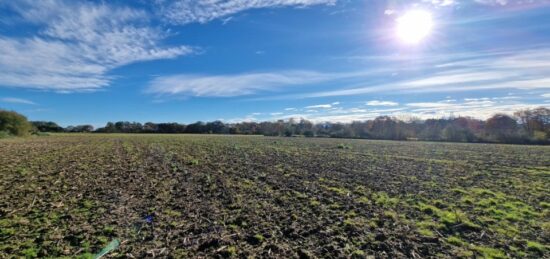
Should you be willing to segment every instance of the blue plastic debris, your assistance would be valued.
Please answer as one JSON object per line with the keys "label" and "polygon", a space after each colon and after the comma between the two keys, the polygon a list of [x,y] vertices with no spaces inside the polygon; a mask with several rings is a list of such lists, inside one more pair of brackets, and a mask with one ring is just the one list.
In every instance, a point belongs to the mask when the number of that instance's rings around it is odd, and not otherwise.
{"label": "blue plastic debris", "polygon": [[150,223],[154,222],[153,221],[153,215],[149,215],[144,218],[145,222]]}

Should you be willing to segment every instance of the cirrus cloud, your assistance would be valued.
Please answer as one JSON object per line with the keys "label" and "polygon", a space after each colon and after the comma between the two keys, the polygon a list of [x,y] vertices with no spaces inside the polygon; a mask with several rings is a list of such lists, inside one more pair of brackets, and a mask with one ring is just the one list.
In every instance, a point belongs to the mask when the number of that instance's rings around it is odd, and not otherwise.
{"label": "cirrus cloud", "polygon": [[151,81],[146,92],[159,95],[176,95],[206,97],[228,97],[248,95],[264,91],[274,91],[284,87],[306,85],[334,80],[351,76],[347,74],[327,73],[322,73],[314,71],[291,70],[287,71],[256,73],[249,73],[225,75],[194,75],[186,74],[157,77]]}
{"label": "cirrus cloud", "polygon": [[106,4],[95,4],[91,2],[77,2],[61,0],[41,1],[21,1],[2,3],[0,7],[7,8],[17,16],[18,21],[23,21],[21,25],[33,25],[39,29],[32,37],[0,36],[0,85],[67,92],[80,91],[93,91],[109,85],[114,78],[107,73],[118,67],[133,63],[158,59],[168,59],[192,53],[193,49],[187,46],[163,47],[160,42],[169,35],[160,29],[149,25],[147,12],[126,7],[113,6]]}
{"label": "cirrus cloud", "polygon": [[399,104],[400,103],[389,101],[384,101],[372,100],[367,102],[366,105],[371,106],[398,106]]}
{"label": "cirrus cloud", "polygon": [[5,98],[0,98],[0,102],[9,103],[18,104],[35,105],[36,105],[36,103],[30,100],[26,99],[10,97],[3,97]]}
{"label": "cirrus cloud", "polygon": [[204,23],[250,9],[271,8],[290,6],[299,7],[305,7],[315,5],[334,5],[338,0],[183,0],[171,1],[159,0],[157,4],[159,14],[172,23],[181,25],[195,22]]}

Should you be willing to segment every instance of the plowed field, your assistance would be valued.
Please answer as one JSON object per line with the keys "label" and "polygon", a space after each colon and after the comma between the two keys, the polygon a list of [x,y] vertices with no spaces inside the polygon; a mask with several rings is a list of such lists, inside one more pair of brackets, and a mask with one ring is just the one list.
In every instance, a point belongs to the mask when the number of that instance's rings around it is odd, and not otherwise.
{"label": "plowed field", "polygon": [[119,240],[121,244],[106,257],[261,257],[284,258],[344,257],[369,258],[488,257],[500,258],[513,257],[550,258],[550,147],[502,145],[263,137],[248,136],[170,135],[60,135],[0,141],[0,258],[21,257],[92,257],[113,240]]}

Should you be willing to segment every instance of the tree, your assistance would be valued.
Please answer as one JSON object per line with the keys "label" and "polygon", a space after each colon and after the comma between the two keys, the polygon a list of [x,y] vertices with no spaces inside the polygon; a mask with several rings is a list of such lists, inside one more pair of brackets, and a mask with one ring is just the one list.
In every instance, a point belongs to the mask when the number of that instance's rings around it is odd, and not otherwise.
{"label": "tree", "polygon": [[94,129],[95,128],[91,125],[78,125],[76,126],[71,126],[67,127],[66,131],[69,132],[84,133],[88,133],[93,131]]}
{"label": "tree", "polygon": [[303,119],[301,119],[299,123],[296,126],[296,130],[295,134],[303,135],[307,135],[306,134],[307,131],[309,136],[309,132],[313,133],[313,123],[307,120]]}
{"label": "tree", "polygon": [[205,133],[206,126],[204,122],[200,121],[193,123],[186,126],[185,133]]}
{"label": "tree", "polygon": [[229,132],[224,123],[218,120],[213,122],[208,122],[205,127],[205,130],[207,133],[222,134]]}
{"label": "tree", "polygon": [[28,121],[26,117],[14,111],[10,111],[0,110],[0,132],[3,131],[15,136],[26,136],[30,134],[32,129],[32,124]]}
{"label": "tree", "polygon": [[460,142],[472,142],[476,140],[475,136],[469,127],[471,123],[469,118],[461,117],[457,118],[448,120],[447,126],[443,130],[441,134],[442,139],[447,141]]}
{"label": "tree", "polygon": [[406,138],[398,126],[400,125],[396,120],[388,116],[380,116],[370,123],[369,124],[369,130],[374,138],[383,139],[402,140]]}
{"label": "tree", "polygon": [[40,132],[62,132],[64,131],[63,127],[60,126],[54,122],[48,121],[50,122],[44,121],[31,121],[31,124]]}
{"label": "tree", "polygon": [[143,125],[143,133],[153,133],[158,132],[158,128],[159,129],[157,124],[150,122],[148,122]]}
{"label": "tree", "polygon": [[516,120],[509,116],[504,114],[497,114],[486,120],[486,134],[489,138],[491,140],[499,142],[517,142],[517,136],[518,138],[517,132],[518,126]]}
{"label": "tree", "polygon": [[547,140],[550,136],[550,109],[543,107],[538,107],[540,108],[522,110],[515,113],[514,114],[519,120],[522,126],[529,135],[533,137],[537,140]]}
{"label": "tree", "polygon": [[116,133],[117,131],[117,130],[114,123],[110,122],[108,122],[104,128],[97,129],[96,132],[112,133]]}
{"label": "tree", "polygon": [[174,123],[160,123],[156,125],[157,130],[156,133],[184,133],[186,130],[186,126],[182,124]]}

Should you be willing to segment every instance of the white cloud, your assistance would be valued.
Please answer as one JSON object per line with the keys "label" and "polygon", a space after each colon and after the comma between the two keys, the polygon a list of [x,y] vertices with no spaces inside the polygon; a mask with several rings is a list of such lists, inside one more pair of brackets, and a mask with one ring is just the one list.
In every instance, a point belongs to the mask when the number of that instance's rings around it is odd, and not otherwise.
{"label": "white cloud", "polygon": [[486,119],[497,113],[513,114],[516,110],[539,107],[544,105],[544,103],[533,104],[529,103],[522,103],[509,101],[504,103],[499,103],[488,101],[481,102],[450,103],[441,103],[437,102],[433,103],[412,103],[406,106],[410,108],[401,108],[381,110],[370,110],[354,113],[351,112],[352,108],[346,113],[342,113],[338,115],[333,115],[325,113],[314,116],[305,116],[306,118],[317,121],[352,122],[350,121],[372,119],[378,116],[410,117],[423,119],[436,118],[440,118],[448,116],[452,114],[455,116],[467,116],[482,119]]}
{"label": "white cloud", "polygon": [[435,102],[413,103],[407,104],[410,108],[406,112],[416,117],[425,119],[430,118],[438,118],[448,116],[452,114],[455,116],[467,116],[482,119],[486,119],[497,113],[513,114],[516,111],[521,109],[534,108],[545,105],[542,103],[528,103],[518,102],[517,100],[507,99],[498,102],[490,100],[493,98],[480,98],[478,99],[465,101],[460,103],[447,103]]}
{"label": "white cloud", "polygon": [[[13,87],[52,90],[63,92],[86,91],[96,91],[109,85],[117,76],[108,74],[114,69],[128,64],[158,59],[169,59],[193,53],[195,49],[188,46],[163,46],[163,40],[171,35],[159,26],[152,26],[151,20],[155,18],[145,10],[153,10],[158,15],[173,23],[182,24],[197,22],[203,23],[219,18],[225,18],[224,23],[230,20],[229,15],[249,9],[280,7],[305,7],[313,5],[333,5],[338,0],[186,0],[172,1],[158,0],[151,4],[153,8],[140,10],[104,2],[57,0],[41,1],[22,0],[10,2],[2,2],[2,7],[9,9],[15,16],[8,18],[14,20],[8,26],[25,26],[31,23],[38,31],[32,36],[0,36],[0,85]],[[199,93],[226,96],[238,95],[238,92],[248,93],[255,89],[262,89],[267,85],[277,85],[286,83],[269,77],[263,84],[257,87],[252,86],[234,90],[196,91]],[[175,77],[157,79],[155,82],[168,82]],[[263,50],[256,53],[263,54]],[[175,88],[181,89],[181,85]]]}
{"label": "white cloud", "polygon": [[483,97],[481,98],[464,98],[464,101],[484,101],[489,100],[491,99],[487,97]]}
{"label": "white cloud", "polygon": [[[259,92],[280,90],[285,87],[312,85],[310,84],[333,82],[337,80],[348,81],[354,81],[367,79],[371,76],[381,73],[382,70],[359,70],[348,72],[323,72],[307,70],[288,70],[286,71],[254,72],[238,74],[212,75],[180,74],[160,76],[151,81],[145,92],[160,95],[176,95],[191,96],[214,97],[228,97],[257,94]],[[273,96],[263,99],[280,98],[283,96]]]}
{"label": "white cloud", "polygon": [[368,111],[365,109],[356,108],[352,108],[347,111],[350,113],[363,113]]}
{"label": "white cloud", "polygon": [[526,103],[513,99],[502,99],[497,103],[494,98],[485,97],[483,98],[470,98],[469,100],[448,102],[445,100],[438,102],[422,102],[408,103],[399,108],[377,109],[363,109],[359,107],[331,109],[306,110],[302,113],[287,114],[279,113],[272,113],[272,118],[264,118],[268,120],[288,119],[293,118],[298,119],[303,118],[315,122],[340,122],[347,123],[355,121],[361,121],[373,119],[379,116],[390,116],[400,118],[413,118],[426,119],[447,117],[451,115],[458,116],[466,116],[481,119],[486,119],[495,114],[499,113],[503,113],[511,115],[518,110],[543,106],[548,106],[544,103]]}
{"label": "white cloud", "polygon": [[484,101],[469,101],[464,103],[464,105],[478,105],[482,106],[491,105],[495,104],[497,102],[486,100],[482,100]]}
{"label": "white cloud", "polygon": [[542,94],[541,97],[548,98],[550,98],[550,93],[544,93],[546,94]]}
{"label": "white cloud", "polygon": [[286,108],[283,110],[288,111],[293,111],[297,109],[295,108],[293,108],[289,107],[291,108]]}
{"label": "white cloud", "polygon": [[251,114],[250,114],[246,116],[241,118],[234,118],[226,120],[220,120],[229,123],[247,122],[258,122],[259,120],[255,115]]}
{"label": "white cloud", "polygon": [[[550,79],[547,74],[550,69],[550,49],[546,48],[527,50],[512,50],[478,55],[472,54],[449,54],[447,59],[437,56],[422,59],[418,61],[422,66],[438,68],[421,77],[405,79],[407,77],[390,78],[383,83],[352,88],[332,90],[296,96],[301,98],[358,95],[372,93],[425,93],[448,92],[459,92],[498,89],[550,89]],[[403,70],[401,59],[390,57],[376,57],[383,67],[397,71]],[[375,80],[386,75],[384,71],[365,76]]]}
{"label": "white cloud", "polygon": [[516,96],[505,96],[503,97],[494,97],[490,99],[495,100],[508,100],[515,99],[519,99],[522,97]]}
{"label": "white cloud", "polygon": [[405,105],[410,107],[427,108],[434,108],[449,107],[453,105],[448,103],[434,102],[419,102],[417,103],[408,103]]}
{"label": "white cloud", "polygon": [[367,102],[366,105],[371,106],[398,106],[399,104],[400,103],[389,101],[384,101],[372,100]]}
{"label": "white cloud", "polygon": [[194,50],[187,46],[165,47],[160,46],[161,41],[168,35],[159,28],[151,27],[148,23],[149,17],[145,12],[124,7],[117,7],[106,4],[94,4],[90,2],[76,2],[59,0],[43,1],[35,1],[21,0],[6,5],[25,22],[30,23],[38,28],[38,33],[29,37],[12,37],[0,36],[0,85],[15,87],[54,90],[67,92],[76,91],[93,91],[109,85],[114,78],[107,73],[115,68],[132,63],[150,60],[173,58],[190,53]]}
{"label": "white cloud", "polygon": [[440,101],[440,102],[446,103],[450,103],[458,101],[455,99],[447,99]]}
{"label": "white cloud", "polygon": [[315,105],[307,106],[304,108],[309,109],[328,109],[334,107],[330,104],[318,104],[320,105]]}
{"label": "white cloud", "polygon": [[9,103],[19,104],[36,105],[36,103],[30,100],[20,98],[6,97],[4,98],[0,98],[0,102]]}
{"label": "white cloud", "polygon": [[402,86],[407,87],[421,87],[423,88],[431,86],[445,85],[465,83],[476,82],[491,80],[497,80],[503,77],[502,73],[494,72],[481,72],[471,73],[468,71],[451,71],[449,73],[426,78],[424,79],[408,81],[403,83]]}
{"label": "white cloud", "polygon": [[475,0],[475,2],[486,5],[507,5],[509,1],[507,0]]}
{"label": "white cloud", "polygon": [[338,0],[177,0],[173,1],[161,0],[157,0],[158,13],[164,17],[168,21],[175,24],[186,24],[195,22],[204,23],[220,18],[226,17],[250,9],[283,7],[287,6],[302,7],[316,5],[334,5]]}
{"label": "white cloud", "polygon": [[305,113],[286,114],[277,116],[274,116],[268,120],[288,119],[293,118],[298,120],[302,118],[309,120],[316,123],[329,122],[336,122],[349,123],[355,121],[362,121],[376,118],[377,116],[388,115],[395,115],[399,114],[399,112],[405,110],[402,108],[379,110],[368,110],[357,108],[348,108],[350,109],[334,110],[323,110],[319,111],[315,110],[306,110]]}
{"label": "white cloud", "polygon": [[[528,5],[539,4],[537,3],[544,4],[549,2],[546,0],[474,0],[475,3],[482,5],[496,6],[519,5]],[[427,2],[431,3],[436,6],[451,6],[458,5],[462,3],[467,3],[473,1],[445,0],[423,0],[423,2]]]}
{"label": "white cloud", "polygon": [[260,73],[252,73],[232,75],[216,75],[208,76],[183,74],[183,75],[162,76],[152,80],[146,92],[162,95],[175,95],[221,97],[227,97],[253,94],[262,91],[270,91],[290,86],[305,85],[334,79],[335,75],[319,73],[312,71],[284,71],[280,72]]}

